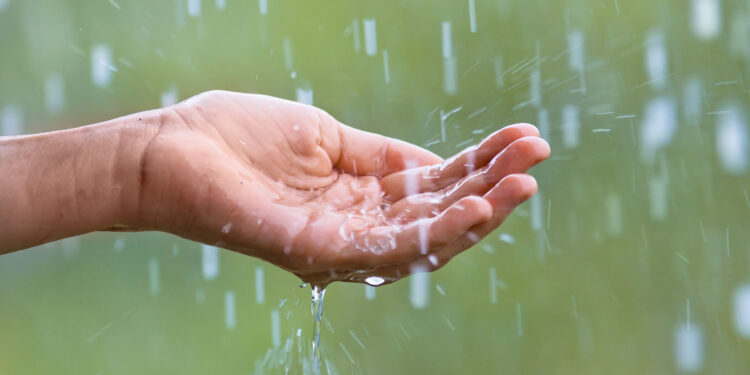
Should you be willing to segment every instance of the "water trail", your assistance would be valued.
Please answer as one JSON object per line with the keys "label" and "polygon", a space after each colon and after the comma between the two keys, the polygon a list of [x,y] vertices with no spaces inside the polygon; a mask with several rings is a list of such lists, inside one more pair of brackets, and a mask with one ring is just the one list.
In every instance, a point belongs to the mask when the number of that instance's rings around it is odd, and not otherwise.
{"label": "water trail", "polygon": [[312,370],[314,375],[320,375],[321,362],[320,347],[320,325],[322,318],[323,303],[325,294],[325,288],[317,285],[311,285],[312,289],[312,293],[311,310],[313,318],[313,339],[312,346],[313,366]]}

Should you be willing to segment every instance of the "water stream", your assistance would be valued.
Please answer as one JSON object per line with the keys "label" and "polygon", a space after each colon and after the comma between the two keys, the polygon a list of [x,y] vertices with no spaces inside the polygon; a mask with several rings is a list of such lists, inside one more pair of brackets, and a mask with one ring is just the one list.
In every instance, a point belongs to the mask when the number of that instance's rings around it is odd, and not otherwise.
{"label": "water stream", "polygon": [[321,366],[320,341],[320,330],[324,298],[326,289],[317,285],[311,285],[312,291],[311,309],[313,320],[313,330],[312,353],[312,369],[314,375],[319,375]]}

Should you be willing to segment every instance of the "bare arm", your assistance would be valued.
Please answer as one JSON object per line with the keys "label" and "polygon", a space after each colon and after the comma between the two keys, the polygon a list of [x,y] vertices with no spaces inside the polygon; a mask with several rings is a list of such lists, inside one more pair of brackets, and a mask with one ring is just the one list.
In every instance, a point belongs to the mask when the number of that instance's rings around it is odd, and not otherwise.
{"label": "bare arm", "polygon": [[98,124],[35,135],[0,138],[0,224],[0,254],[33,246],[63,238],[128,223],[135,218],[139,191],[138,186],[140,179],[140,161],[147,143],[156,133],[159,119],[157,111],[132,115]]}
{"label": "bare arm", "polygon": [[549,156],[550,148],[531,124],[506,126],[447,160],[415,145],[346,126],[318,108],[267,96],[213,90],[164,109],[140,113],[94,125],[36,135],[0,138],[0,254],[75,235],[103,229],[157,230],[261,258],[296,274],[305,280],[323,284],[337,280],[361,282],[371,274],[391,282],[407,275],[415,264],[434,271],[498,227],[514,208],[536,192],[536,181],[524,172]]}

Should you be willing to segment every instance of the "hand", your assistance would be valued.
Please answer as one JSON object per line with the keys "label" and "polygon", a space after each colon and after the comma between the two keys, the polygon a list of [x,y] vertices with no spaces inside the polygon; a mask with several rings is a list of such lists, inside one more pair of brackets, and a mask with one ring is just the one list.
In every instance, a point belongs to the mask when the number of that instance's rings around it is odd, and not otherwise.
{"label": "hand", "polygon": [[514,208],[536,192],[536,181],[524,172],[549,156],[549,147],[532,125],[520,124],[504,128],[446,161],[417,146],[345,126],[315,107],[266,96],[217,91],[210,91],[163,110],[158,134],[152,139],[143,154],[137,222],[132,224],[141,229],[156,229],[264,259],[298,275],[305,281],[324,284],[337,280],[361,282],[370,276],[379,276],[389,283],[407,275],[414,266],[435,270],[499,226]]}

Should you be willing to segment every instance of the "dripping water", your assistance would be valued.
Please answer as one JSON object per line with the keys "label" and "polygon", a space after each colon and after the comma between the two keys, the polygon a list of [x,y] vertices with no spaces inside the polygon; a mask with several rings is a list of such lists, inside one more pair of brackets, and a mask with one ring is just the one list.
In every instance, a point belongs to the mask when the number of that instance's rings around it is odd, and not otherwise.
{"label": "dripping water", "polygon": [[320,347],[320,325],[322,318],[323,303],[326,289],[317,285],[311,285],[312,289],[311,311],[313,319],[313,330],[312,353],[313,366],[312,370],[314,375],[320,375],[321,362]]}

